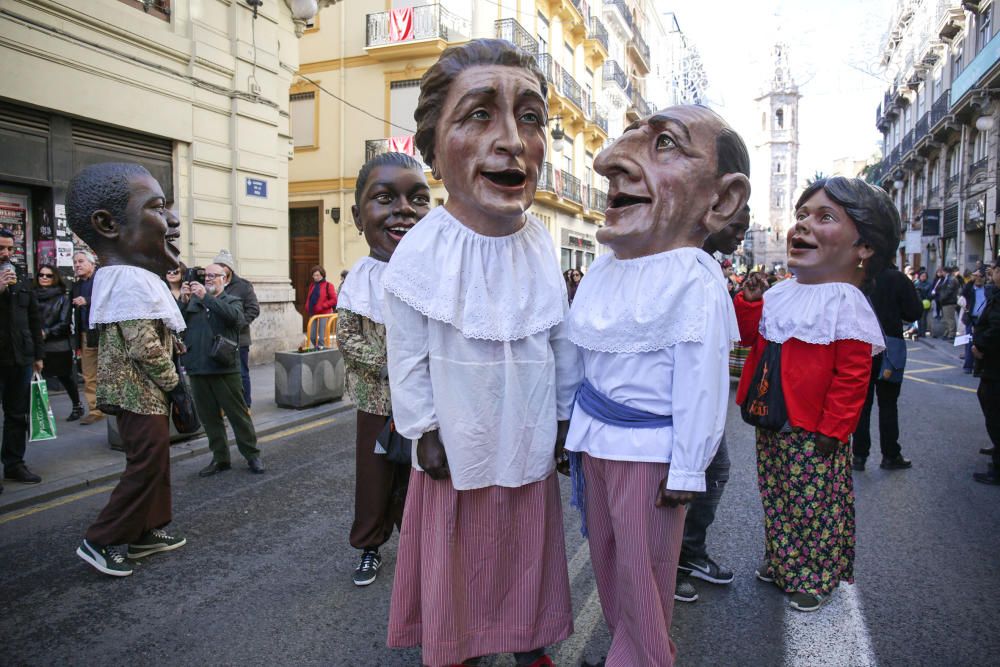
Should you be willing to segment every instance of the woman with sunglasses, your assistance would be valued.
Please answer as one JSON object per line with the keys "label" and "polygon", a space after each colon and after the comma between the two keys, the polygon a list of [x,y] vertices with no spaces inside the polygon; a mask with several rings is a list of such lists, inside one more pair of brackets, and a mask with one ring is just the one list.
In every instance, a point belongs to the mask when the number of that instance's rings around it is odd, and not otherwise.
{"label": "woman with sunglasses", "polygon": [[181,296],[181,288],[184,281],[184,277],[186,273],[187,267],[182,261],[177,268],[167,272],[165,276],[165,280],[175,300],[180,300]]}
{"label": "woman with sunglasses", "polygon": [[53,266],[44,265],[39,268],[34,284],[34,289],[39,308],[45,352],[45,364],[43,373],[47,377],[56,377],[64,388],[72,402],[73,407],[67,421],[76,421],[84,414],[76,381],[70,333],[71,303],[61,276]]}

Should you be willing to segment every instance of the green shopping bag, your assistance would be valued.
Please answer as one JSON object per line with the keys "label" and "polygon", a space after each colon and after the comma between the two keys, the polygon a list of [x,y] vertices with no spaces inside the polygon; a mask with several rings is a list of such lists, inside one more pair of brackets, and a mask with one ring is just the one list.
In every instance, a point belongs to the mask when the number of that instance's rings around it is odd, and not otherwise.
{"label": "green shopping bag", "polygon": [[31,383],[30,410],[30,441],[41,441],[54,439],[57,437],[56,430],[56,422],[50,406],[46,382],[40,374],[36,372]]}

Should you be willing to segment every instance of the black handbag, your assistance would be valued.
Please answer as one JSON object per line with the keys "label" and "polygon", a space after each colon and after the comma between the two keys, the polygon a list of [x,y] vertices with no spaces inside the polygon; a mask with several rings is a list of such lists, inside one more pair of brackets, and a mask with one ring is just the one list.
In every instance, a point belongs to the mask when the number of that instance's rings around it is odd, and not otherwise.
{"label": "black handbag", "polygon": [[781,380],[781,356],[782,344],[768,341],[752,377],[746,398],[741,406],[741,416],[746,423],[759,428],[776,432],[784,429],[787,424],[788,417]]}
{"label": "black handbag", "polygon": [[212,346],[210,352],[210,358],[218,364],[228,366],[235,363],[239,346],[237,341],[234,341],[222,335],[216,334],[213,339]]}
{"label": "black handbag", "polygon": [[395,464],[408,466],[412,465],[412,440],[403,437],[396,431],[393,419],[390,416],[386,421],[385,425],[377,437],[376,440],[386,452],[385,455],[389,461]]}
{"label": "black handbag", "polygon": [[178,433],[185,434],[194,433],[201,429],[201,423],[196,411],[190,387],[190,382],[186,372],[179,362],[179,358],[175,354],[174,361],[179,380],[177,385],[167,393],[170,404],[170,411],[173,424]]}

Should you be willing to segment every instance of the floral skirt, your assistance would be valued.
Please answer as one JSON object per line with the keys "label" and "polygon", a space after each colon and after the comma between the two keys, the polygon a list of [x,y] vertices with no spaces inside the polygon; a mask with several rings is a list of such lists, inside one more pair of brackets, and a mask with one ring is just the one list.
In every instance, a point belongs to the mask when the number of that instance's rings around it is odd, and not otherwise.
{"label": "floral skirt", "polygon": [[765,556],[777,586],[790,593],[829,594],[842,580],[852,584],[855,542],[855,522],[853,482],[849,446],[842,446],[828,458],[815,453],[815,434],[799,429],[781,434],[757,428],[758,481],[765,517]]}

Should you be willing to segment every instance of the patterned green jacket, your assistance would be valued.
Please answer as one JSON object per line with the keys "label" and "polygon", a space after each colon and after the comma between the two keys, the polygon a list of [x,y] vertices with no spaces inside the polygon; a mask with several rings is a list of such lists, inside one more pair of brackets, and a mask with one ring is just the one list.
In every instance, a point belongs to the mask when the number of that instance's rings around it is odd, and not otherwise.
{"label": "patterned green jacket", "polygon": [[169,415],[169,406],[165,393],[175,387],[179,380],[173,361],[174,337],[161,320],[130,320],[104,326],[100,333],[97,381],[97,402],[99,409],[110,414],[117,414],[123,410],[142,415]]}
{"label": "patterned green jacket", "polygon": [[386,336],[385,326],[361,315],[345,309],[338,309],[337,326],[337,339],[339,348],[343,355],[347,372],[347,389],[359,410],[373,414],[387,416],[391,414],[390,390],[386,368],[387,363]]}

